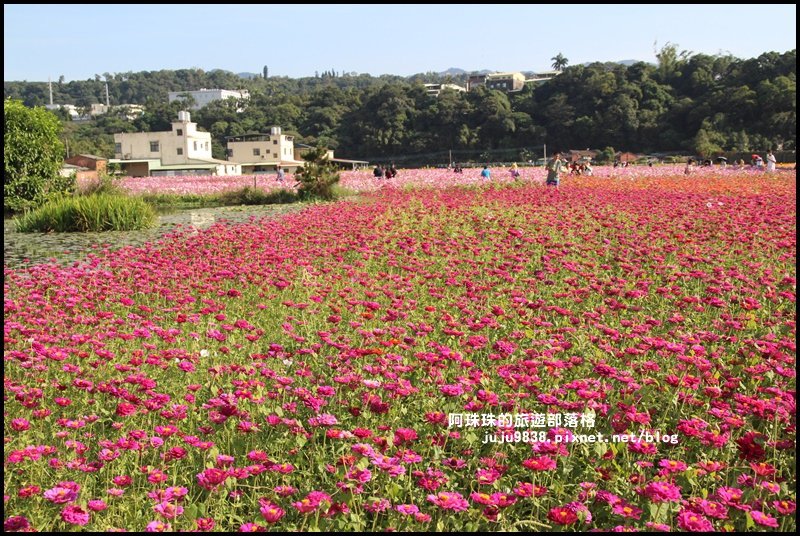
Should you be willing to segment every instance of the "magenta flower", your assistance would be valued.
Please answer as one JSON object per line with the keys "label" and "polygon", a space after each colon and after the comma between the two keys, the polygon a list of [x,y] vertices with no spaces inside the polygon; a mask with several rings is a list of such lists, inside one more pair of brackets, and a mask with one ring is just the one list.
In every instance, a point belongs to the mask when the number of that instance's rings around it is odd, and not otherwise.
{"label": "magenta flower", "polygon": [[285,511],[277,505],[268,501],[260,501],[260,511],[265,521],[271,524],[278,522],[285,514]]}
{"label": "magenta flower", "polygon": [[44,498],[56,504],[62,504],[71,502],[77,500],[77,493],[75,490],[63,487],[55,487],[44,492]]}
{"label": "magenta flower", "polygon": [[762,512],[758,510],[752,510],[748,513],[752,518],[754,522],[760,525],[773,528],[777,528],[779,525],[777,519]]}
{"label": "magenta flower", "polygon": [[61,512],[61,518],[64,522],[75,525],[84,526],[89,522],[90,517],[88,513],[76,505],[66,505]]}
{"label": "magenta flower", "polygon": [[4,521],[4,531],[9,532],[18,532],[27,531],[31,528],[29,522],[26,517],[22,516],[11,516]]}
{"label": "magenta flower", "polygon": [[464,499],[462,495],[456,492],[440,492],[435,495],[428,495],[427,500],[445,510],[462,511],[467,510],[469,506],[468,502]]}
{"label": "magenta flower", "polygon": [[713,532],[714,530],[713,524],[706,518],[702,515],[689,510],[681,510],[677,517],[678,526],[683,530],[695,532]]}

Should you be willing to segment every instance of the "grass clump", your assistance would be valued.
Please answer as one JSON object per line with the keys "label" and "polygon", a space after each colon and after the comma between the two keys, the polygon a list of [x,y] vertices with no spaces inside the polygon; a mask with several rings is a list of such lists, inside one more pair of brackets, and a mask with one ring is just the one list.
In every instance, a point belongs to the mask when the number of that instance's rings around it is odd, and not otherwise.
{"label": "grass clump", "polygon": [[152,227],[156,221],[156,214],[150,205],[139,199],[124,196],[110,195],[106,193],[61,198],[48,202],[40,207],[24,214],[15,220],[17,231],[22,232],[93,232],[139,230]]}

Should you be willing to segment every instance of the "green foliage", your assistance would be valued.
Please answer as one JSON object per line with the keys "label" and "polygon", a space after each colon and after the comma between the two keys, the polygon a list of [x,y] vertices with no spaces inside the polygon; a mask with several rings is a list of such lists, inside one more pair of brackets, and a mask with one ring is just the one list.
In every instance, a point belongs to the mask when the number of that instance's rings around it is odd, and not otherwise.
{"label": "green foliage", "polygon": [[308,200],[312,199],[331,200],[336,198],[334,187],[339,181],[339,174],[334,165],[329,161],[326,148],[318,147],[305,155],[305,166],[298,169],[294,176],[298,182],[298,193],[301,199]]}
{"label": "green foliage", "polygon": [[4,210],[23,211],[40,205],[49,198],[71,190],[74,185],[74,177],[61,177],[59,173],[63,160],[64,147],[59,138],[61,131],[61,124],[56,116],[43,108],[27,108],[19,101],[8,99],[4,100]]}
{"label": "green foliage", "polygon": [[21,216],[16,219],[17,230],[21,232],[93,232],[138,230],[152,227],[156,221],[156,216],[152,207],[140,199],[104,194],[86,196],[66,197],[48,202],[40,207]]}
{"label": "green foliage", "polygon": [[[335,148],[337,156],[379,162],[402,162],[407,166],[448,162],[449,151],[461,161],[477,161],[484,150],[516,152],[546,145],[563,149],[612,147],[631,152],[693,151],[700,128],[723,150],[764,151],[770,147],[792,150],[796,147],[796,51],[767,52],[753,59],[739,59],[726,54],[692,54],[669,42],[654,50],[656,64],[642,62],[629,66],[611,63],[568,66],[568,60],[560,53],[551,58],[561,73],[549,81],[526,86],[523,90],[509,94],[478,87],[467,93],[445,90],[437,97],[428,96],[422,83],[454,83],[465,87],[468,74],[454,76],[425,73],[408,77],[359,75],[330,71],[318,76],[296,79],[281,77],[243,79],[230,72],[189,69],[102,75],[107,79],[112,104],[146,104],[147,113],[133,122],[117,117],[102,116],[90,121],[66,122],[64,138],[71,154],[88,153],[112,157],[114,132],[167,130],[184,103],[166,103],[166,92],[211,87],[247,89],[252,97],[247,101],[226,100],[212,103],[191,114],[200,129],[212,134],[212,155],[225,159],[225,137],[267,131],[276,124],[302,144]],[[55,100],[85,105],[104,100],[104,83],[100,78],[54,85]],[[28,107],[47,102],[47,83],[5,82],[4,95],[22,99]]]}
{"label": "green foliage", "polygon": [[613,147],[607,146],[599,153],[595,160],[599,163],[610,163],[614,161],[615,157],[615,151]]}
{"label": "green foliage", "polygon": [[263,189],[248,187],[237,190],[228,191],[218,194],[217,199],[221,205],[255,205],[278,204],[292,203],[298,201],[298,193],[292,190],[282,189],[268,192]]}
{"label": "green foliage", "polygon": [[569,61],[563,54],[559,52],[555,57],[550,59],[553,61],[552,66],[554,70],[561,71],[568,65]]}

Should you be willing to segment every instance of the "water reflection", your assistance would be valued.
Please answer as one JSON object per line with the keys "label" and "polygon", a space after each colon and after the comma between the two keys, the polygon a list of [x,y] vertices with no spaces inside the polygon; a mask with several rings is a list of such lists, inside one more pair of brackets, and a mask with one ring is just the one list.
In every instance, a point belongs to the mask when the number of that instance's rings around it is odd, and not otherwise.
{"label": "water reflection", "polygon": [[207,228],[221,220],[232,223],[248,221],[252,217],[262,217],[277,216],[302,209],[302,204],[249,206],[184,209],[160,214],[158,225],[152,229],[141,231],[114,231],[99,233],[17,233],[12,220],[4,220],[4,266],[12,268],[22,268],[36,263],[53,262],[68,264],[82,259],[89,253],[98,253],[105,249],[118,249],[125,246],[136,246],[156,240],[173,231],[179,226],[190,226],[198,230]]}

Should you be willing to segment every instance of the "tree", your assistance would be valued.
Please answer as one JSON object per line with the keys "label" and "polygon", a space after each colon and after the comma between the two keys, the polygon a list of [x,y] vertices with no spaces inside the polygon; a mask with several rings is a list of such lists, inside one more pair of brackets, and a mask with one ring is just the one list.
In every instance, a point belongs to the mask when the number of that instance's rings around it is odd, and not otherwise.
{"label": "tree", "polygon": [[69,191],[73,184],[72,180],[60,177],[59,172],[63,162],[64,146],[60,139],[62,125],[56,116],[43,108],[27,108],[19,101],[8,99],[4,100],[4,210],[19,211],[37,207],[54,194]]}
{"label": "tree", "polygon": [[299,183],[298,192],[302,199],[313,199],[332,200],[335,196],[333,188],[339,181],[339,174],[328,158],[328,152],[326,148],[318,147],[304,155],[305,165],[297,170],[295,177]]}
{"label": "tree", "polygon": [[562,71],[568,65],[569,61],[563,54],[559,52],[556,56],[551,58],[552,62],[553,60],[552,67],[558,71]]}

